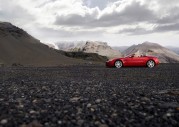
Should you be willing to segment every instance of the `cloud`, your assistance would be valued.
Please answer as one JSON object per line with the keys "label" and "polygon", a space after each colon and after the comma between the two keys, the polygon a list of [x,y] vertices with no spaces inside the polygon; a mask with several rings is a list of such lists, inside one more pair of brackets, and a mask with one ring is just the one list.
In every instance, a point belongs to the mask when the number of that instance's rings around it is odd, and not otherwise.
{"label": "cloud", "polygon": [[157,32],[162,32],[175,31],[179,31],[179,23],[175,23],[173,24],[165,25],[161,25],[155,28],[157,29],[153,30]]}
{"label": "cloud", "polygon": [[91,39],[95,38],[103,40],[104,36],[102,35],[108,35],[108,40],[110,40],[118,42],[117,38],[114,40],[113,36],[127,35],[125,36],[129,37],[129,35],[135,36],[138,35],[143,35],[148,36],[157,33],[165,34],[166,33],[174,34],[179,32],[178,24],[179,24],[179,0],[0,0],[0,20],[10,22],[24,29],[29,32],[34,36],[42,40],[48,40],[57,41],[62,39],[73,39],[84,38]]}
{"label": "cloud", "polygon": [[126,33],[126,34],[135,36],[136,35],[143,35],[153,33],[152,30],[146,30],[145,28],[139,27],[135,27],[137,28],[127,28],[119,31],[118,33],[122,33],[120,34],[124,33],[122,34]]}
{"label": "cloud", "polygon": [[[118,5],[116,4],[114,5],[105,10],[101,11],[98,10],[98,8],[95,8],[91,9],[84,14],[83,15],[74,13],[70,14],[62,15],[58,15],[56,18],[55,24],[58,25],[64,25],[69,26],[67,25],[74,26],[99,27],[103,27],[116,26],[125,24],[129,24],[141,22],[149,22],[155,19],[156,17],[155,15],[147,6],[143,5],[142,6],[140,2],[133,1],[133,2],[127,5],[126,6],[125,8],[119,11],[118,11],[121,5],[119,3]],[[114,8],[113,6],[114,6],[116,7]],[[111,11],[106,11],[109,10]]]}
{"label": "cloud", "polygon": [[174,23],[179,22],[179,7],[173,7],[175,8],[171,8],[165,15],[160,18],[159,19],[157,22],[159,24],[166,24],[176,22]]}
{"label": "cloud", "polygon": [[22,24],[26,23],[26,24],[30,22],[28,21],[32,21],[36,18],[35,17],[27,12],[27,10],[17,4],[13,3],[13,1],[8,1],[0,0],[0,20],[3,21],[12,22],[12,20],[15,24],[19,25],[23,25]]}
{"label": "cloud", "polygon": [[[179,2],[176,0],[171,1],[167,0],[163,1],[164,0],[126,0],[103,0],[101,3],[101,0],[17,0],[19,1],[14,0],[4,1],[5,0],[0,0],[1,4],[0,5],[0,19],[12,20],[14,22],[19,22],[19,21],[23,22],[22,24],[34,22],[40,24],[44,27],[52,28],[52,29],[60,27],[75,28],[80,28],[85,31],[88,31],[92,29],[100,28],[104,28],[104,32],[106,32],[106,28],[111,29],[112,27],[116,27],[129,26],[128,29],[129,30],[131,25],[137,25],[140,29],[140,23],[144,23],[153,24],[159,26],[166,24],[175,23],[179,22]],[[6,9],[10,7],[12,9]],[[165,12],[167,13],[162,13],[162,11]]]}
{"label": "cloud", "polygon": [[92,9],[88,12],[84,13],[86,14],[72,14],[60,15],[56,17],[55,25],[59,25],[72,26],[80,26],[84,27],[84,26],[88,27],[90,26],[94,26],[98,25],[95,23],[99,21],[97,21],[97,17],[99,13],[99,12],[98,8],[93,8],[95,9]]}
{"label": "cloud", "polygon": [[98,29],[88,31],[76,28],[67,29],[62,27],[63,28],[55,28],[43,26],[41,26],[38,24],[34,25],[37,27],[33,27],[27,28],[27,30],[30,34],[36,38],[41,38],[41,41],[44,42],[51,42],[53,43],[57,41],[63,41],[61,40],[66,41],[83,40],[90,40],[90,38],[98,38],[100,35],[102,38],[103,34],[102,35],[103,31],[104,30]]}
{"label": "cloud", "polygon": [[104,10],[102,9],[106,8],[107,5],[117,1],[119,0],[83,0],[83,5],[89,7],[89,8],[93,8],[97,7],[101,10]]}
{"label": "cloud", "polygon": [[[55,25],[70,27],[81,27],[81,29],[92,29],[98,27],[103,27],[105,32],[106,28],[110,29],[113,27],[127,26],[129,27],[122,30],[118,30],[121,31],[118,33],[130,33],[130,35],[149,34],[157,32],[162,32],[162,29],[165,33],[167,30],[170,31],[179,30],[179,29],[172,27],[175,25],[167,25],[172,23],[174,24],[178,22],[179,22],[179,4],[176,0],[172,1],[169,2],[169,0],[165,1],[159,0],[153,0],[149,1],[145,0],[130,0],[126,1],[120,0],[119,1],[115,1],[113,4],[109,4],[107,7],[102,10],[98,10],[97,6],[91,6],[96,8],[87,9],[81,12],[84,12],[82,13],[75,13],[75,11],[72,13],[63,14],[59,15],[56,16]],[[151,24],[154,26],[158,26],[156,27],[151,30],[149,25],[149,28],[143,27],[140,26],[141,23]],[[131,25],[137,25],[137,27],[135,28],[130,28]],[[87,0],[88,4],[93,4],[88,1]],[[103,4],[107,4],[106,0]],[[162,13],[165,12],[167,13]]]}
{"label": "cloud", "polygon": [[121,34],[124,33],[122,34],[134,35],[132,36],[138,35],[142,35],[156,33],[161,33],[170,31],[171,32],[175,32],[179,31],[179,23],[176,23],[172,24],[166,24],[168,25],[164,24],[153,27],[153,29],[147,29],[143,27],[138,26],[133,28],[125,28],[121,30],[120,30],[116,33]]}
{"label": "cloud", "polygon": [[[134,1],[128,5],[126,5],[126,6],[123,10],[119,11],[117,11],[118,7],[115,8],[112,13],[102,15],[100,19],[99,19],[105,27],[107,25],[112,26],[116,26],[126,24],[131,24],[141,22],[148,22],[153,21],[156,17],[154,13],[146,6],[145,5],[141,5],[141,3],[139,2]],[[120,5],[119,6],[120,8]]]}

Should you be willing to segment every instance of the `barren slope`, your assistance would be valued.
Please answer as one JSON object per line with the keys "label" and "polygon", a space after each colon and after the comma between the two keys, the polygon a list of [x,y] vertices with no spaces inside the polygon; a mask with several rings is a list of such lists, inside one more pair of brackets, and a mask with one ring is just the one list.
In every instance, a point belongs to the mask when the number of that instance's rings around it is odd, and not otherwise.
{"label": "barren slope", "polygon": [[21,29],[9,23],[0,23],[0,62],[2,62],[5,64],[10,65],[14,63],[19,63],[24,65],[28,65],[47,66],[62,65],[79,63],[81,61],[79,60],[73,59],[62,55],[54,50],[43,44],[38,40],[34,38],[27,33]]}

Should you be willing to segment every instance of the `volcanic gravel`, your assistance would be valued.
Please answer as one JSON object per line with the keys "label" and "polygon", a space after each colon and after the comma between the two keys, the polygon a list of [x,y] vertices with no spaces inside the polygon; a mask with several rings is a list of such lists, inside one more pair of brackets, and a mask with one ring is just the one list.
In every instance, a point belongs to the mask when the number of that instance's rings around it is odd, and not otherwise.
{"label": "volcanic gravel", "polygon": [[43,67],[39,68],[33,67],[0,67],[0,127],[53,127],[60,126],[75,127],[79,126],[90,127],[179,127],[179,64],[161,64],[153,69],[145,68],[123,68],[119,69],[113,68],[105,68],[104,66],[92,65],[86,65],[63,67]]}

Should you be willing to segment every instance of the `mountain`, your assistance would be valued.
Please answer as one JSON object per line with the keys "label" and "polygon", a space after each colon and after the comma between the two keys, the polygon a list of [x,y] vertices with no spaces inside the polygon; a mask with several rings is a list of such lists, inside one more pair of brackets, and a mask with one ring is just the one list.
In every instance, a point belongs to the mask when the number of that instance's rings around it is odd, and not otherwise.
{"label": "mountain", "polygon": [[159,59],[161,63],[175,63],[179,62],[179,55],[178,55],[172,51],[156,43],[146,42],[144,42],[144,43],[136,45],[133,45],[124,51],[123,53],[125,56],[131,54],[136,54],[137,56],[140,55],[145,54],[143,55],[148,55],[157,56]]}
{"label": "mountain", "polygon": [[106,42],[92,41],[88,41],[84,42],[79,42],[73,43],[73,42],[71,43],[69,42],[55,44],[57,45],[59,50],[62,50],[72,52],[77,52],[92,53],[97,53],[99,55],[108,57],[109,58],[120,57],[123,55],[118,51],[113,49],[109,46],[108,46]]}
{"label": "mountain", "polygon": [[63,41],[65,42],[58,42],[53,45],[57,48],[55,49],[66,51],[74,51],[81,50],[85,44],[85,41],[81,41],[71,42]]}
{"label": "mountain", "polygon": [[179,55],[179,47],[169,46],[164,46],[167,48]]}
{"label": "mountain", "polygon": [[93,62],[92,61],[98,62],[102,62],[103,63],[109,59],[105,56],[102,56],[95,53],[91,53],[79,52],[74,52],[60,51],[61,53],[62,54],[66,56],[78,59],[82,59],[85,60]]}
{"label": "mountain", "polygon": [[48,46],[48,47],[54,49],[58,49],[58,48],[55,44],[51,43],[53,44],[48,43],[44,43],[44,42],[42,43]]}
{"label": "mountain", "polygon": [[80,48],[85,45],[85,42],[75,42],[77,43],[71,42],[62,42],[64,43],[60,42],[62,43],[56,43],[58,44],[52,43],[53,44],[46,43],[46,45],[47,45],[51,48],[59,50],[57,51],[64,55],[68,57],[72,57],[73,58],[85,60],[89,61],[93,62],[91,61],[100,62],[104,62],[108,60],[109,59],[105,56],[102,56],[96,53],[86,53],[79,50],[79,51],[76,49]]}
{"label": "mountain", "polygon": [[57,65],[76,64],[82,61],[71,58],[65,56],[59,53],[58,51],[48,47],[48,46],[43,44],[38,40],[33,37],[23,30],[15,26],[10,23],[4,22],[0,22],[0,63],[2,63],[6,65],[11,65],[15,63],[24,65],[43,66],[53,66]]}
{"label": "mountain", "polygon": [[122,55],[120,52],[113,49],[109,46],[108,47],[107,43],[103,42],[97,42],[87,41],[85,45],[82,49],[83,52],[90,53],[96,53],[103,56],[107,56],[109,58],[117,57],[121,57]]}
{"label": "mountain", "polygon": [[115,50],[122,52],[126,50],[126,49],[130,47],[131,46],[113,46],[112,48]]}

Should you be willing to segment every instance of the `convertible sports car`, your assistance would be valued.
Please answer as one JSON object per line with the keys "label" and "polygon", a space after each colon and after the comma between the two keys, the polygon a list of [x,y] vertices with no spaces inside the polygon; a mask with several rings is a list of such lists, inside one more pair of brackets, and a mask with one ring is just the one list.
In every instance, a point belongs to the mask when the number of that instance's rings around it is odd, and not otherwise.
{"label": "convertible sports car", "polygon": [[151,56],[137,56],[136,58],[135,54],[133,54],[126,57],[122,58],[117,58],[106,61],[106,67],[112,67],[121,68],[121,67],[140,66],[152,68],[160,63],[159,62],[159,61],[157,57]]}

